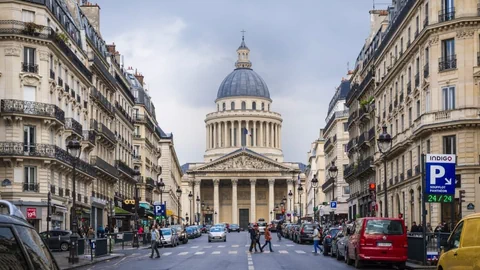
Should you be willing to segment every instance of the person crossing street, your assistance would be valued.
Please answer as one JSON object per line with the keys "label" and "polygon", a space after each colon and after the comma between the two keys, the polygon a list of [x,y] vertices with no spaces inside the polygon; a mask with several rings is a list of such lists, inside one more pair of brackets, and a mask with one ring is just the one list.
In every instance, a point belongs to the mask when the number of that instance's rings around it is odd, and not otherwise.
{"label": "person crossing street", "polygon": [[314,250],[312,252],[316,254],[317,254],[317,247],[320,252],[323,252],[323,248],[319,245],[321,237],[321,233],[319,229],[319,225],[318,224],[315,228],[313,235],[313,240]]}
{"label": "person crossing street", "polygon": [[265,229],[265,233],[264,238],[265,236],[265,243],[261,248],[262,252],[263,250],[268,243],[269,247],[270,252],[273,252],[272,248],[271,239],[272,239],[270,231],[270,227],[273,227],[273,223],[272,225],[266,227]]}
{"label": "person crossing street", "polygon": [[158,227],[158,225],[155,225],[153,229],[152,227],[151,234],[151,253],[150,258],[153,258],[154,252],[155,251],[157,255],[156,258],[160,258],[160,255],[158,249],[158,242],[161,241],[160,238],[160,233]]}

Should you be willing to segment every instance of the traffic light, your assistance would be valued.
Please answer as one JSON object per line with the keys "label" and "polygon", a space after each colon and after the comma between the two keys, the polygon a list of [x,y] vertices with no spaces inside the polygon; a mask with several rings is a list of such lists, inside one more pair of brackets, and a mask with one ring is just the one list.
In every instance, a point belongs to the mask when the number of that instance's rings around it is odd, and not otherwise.
{"label": "traffic light", "polygon": [[464,198],[465,200],[465,195],[466,191],[464,190],[459,190],[460,202],[465,202]]}
{"label": "traffic light", "polygon": [[369,186],[369,190],[371,191],[375,191],[376,189],[376,183],[370,183]]}

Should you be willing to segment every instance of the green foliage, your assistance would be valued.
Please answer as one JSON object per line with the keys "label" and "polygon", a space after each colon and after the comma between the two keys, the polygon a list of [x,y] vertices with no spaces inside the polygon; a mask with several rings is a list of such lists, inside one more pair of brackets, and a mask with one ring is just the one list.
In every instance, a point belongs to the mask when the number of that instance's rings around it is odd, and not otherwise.
{"label": "green foliage", "polygon": [[365,99],[360,101],[360,104],[362,108],[368,105],[369,105],[374,102],[374,98],[375,97],[371,96]]}
{"label": "green foliage", "polygon": [[23,31],[25,34],[32,35],[39,35],[39,32],[43,30],[44,28],[44,26],[36,24],[33,22],[28,22],[24,24],[25,27]]}

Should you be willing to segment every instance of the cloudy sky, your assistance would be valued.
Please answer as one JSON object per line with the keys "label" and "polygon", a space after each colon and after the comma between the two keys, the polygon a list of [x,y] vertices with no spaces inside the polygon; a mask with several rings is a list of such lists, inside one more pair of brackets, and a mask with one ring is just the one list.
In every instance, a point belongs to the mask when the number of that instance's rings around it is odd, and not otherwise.
{"label": "cloudy sky", "polygon": [[165,132],[173,132],[178,156],[181,163],[202,161],[205,148],[205,130],[204,119],[206,114],[216,109],[214,102],[220,82],[233,70],[236,59],[236,51],[241,41],[241,30],[246,29],[245,40],[251,51],[250,56],[255,71],[262,76],[268,85],[273,102],[272,109],[283,115],[283,148],[286,161],[306,162],[306,154],[312,141],[318,137],[319,129],[324,125],[328,104],[342,77],[346,76],[348,61],[353,68],[354,62],[369,31],[370,18],[368,12],[372,7],[372,0],[202,0],[128,0],[98,0],[101,10],[101,32],[107,43],[115,42],[117,49],[124,57],[126,66],[132,66],[144,75],[147,86],[157,108],[157,119]]}

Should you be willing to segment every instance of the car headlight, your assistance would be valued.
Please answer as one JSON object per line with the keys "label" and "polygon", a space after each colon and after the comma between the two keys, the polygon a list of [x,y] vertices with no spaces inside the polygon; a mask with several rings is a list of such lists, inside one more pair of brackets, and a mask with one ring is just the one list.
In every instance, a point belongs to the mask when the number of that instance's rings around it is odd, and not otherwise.
{"label": "car headlight", "polygon": [[227,235],[224,233],[220,236],[225,237]]}

